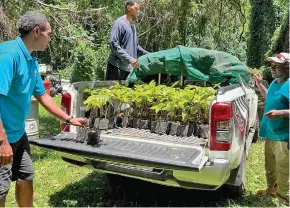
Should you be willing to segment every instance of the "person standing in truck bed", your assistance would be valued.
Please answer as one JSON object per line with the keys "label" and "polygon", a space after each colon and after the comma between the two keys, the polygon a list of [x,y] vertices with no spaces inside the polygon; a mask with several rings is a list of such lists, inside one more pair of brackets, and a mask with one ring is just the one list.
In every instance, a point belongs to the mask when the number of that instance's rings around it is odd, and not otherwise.
{"label": "person standing in truck bed", "polygon": [[279,200],[280,206],[289,206],[289,132],[289,72],[289,53],[280,53],[273,57],[269,57],[268,59],[271,63],[271,72],[273,77],[275,78],[267,90],[265,86],[262,83],[262,76],[259,74],[255,74],[254,77],[258,89],[266,100],[265,109],[265,113],[262,119],[260,130],[260,136],[265,138],[265,169],[267,184],[267,189],[257,191],[257,195],[260,196],[264,194],[276,196]]}
{"label": "person standing in truck bed", "polygon": [[137,60],[138,57],[143,55],[149,53],[149,52],[143,49],[138,43],[136,28],[134,24],[132,24],[133,20],[137,18],[140,9],[140,5],[138,1],[134,0],[130,0],[125,3],[125,15],[118,18],[115,22],[112,28],[110,40],[110,44],[111,52],[108,59],[107,71],[106,80],[125,80],[133,68],[139,68],[139,63]]}
{"label": "person standing in truck bed", "polygon": [[16,194],[16,201],[19,207],[33,207],[33,186],[34,170],[32,162],[30,148],[27,136],[25,132],[25,120],[29,114],[30,108],[31,96],[33,95],[44,108],[56,117],[64,121],[68,124],[79,126],[85,125],[86,120],[82,118],[73,118],[60,109],[58,106],[46,92],[42,82],[36,57],[32,53],[35,51],[44,51],[50,40],[51,28],[45,16],[38,12],[28,12],[21,17],[18,28],[21,35],[14,40],[5,42],[0,44],[0,139],[0,207],[4,207],[6,198],[12,181],[16,181],[15,196]]}

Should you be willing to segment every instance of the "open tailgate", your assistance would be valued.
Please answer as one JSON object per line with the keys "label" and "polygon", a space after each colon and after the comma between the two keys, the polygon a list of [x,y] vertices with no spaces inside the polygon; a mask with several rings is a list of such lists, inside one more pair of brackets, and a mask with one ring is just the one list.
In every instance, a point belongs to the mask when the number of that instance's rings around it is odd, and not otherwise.
{"label": "open tailgate", "polygon": [[151,167],[156,167],[167,169],[183,169],[200,170],[208,159],[205,155],[205,147],[206,140],[192,136],[193,137],[179,137],[168,135],[159,135],[151,133],[147,130],[143,130],[126,128],[127,129],[113,129],[108,135],[105,131],[101,133],[99,144],[95,146],[88,145],[84,142],[80,143],[76,133],[62,133],[48,139],[30,140],[31,144],[58,151],[77,155],[98,160],[146,166]]}

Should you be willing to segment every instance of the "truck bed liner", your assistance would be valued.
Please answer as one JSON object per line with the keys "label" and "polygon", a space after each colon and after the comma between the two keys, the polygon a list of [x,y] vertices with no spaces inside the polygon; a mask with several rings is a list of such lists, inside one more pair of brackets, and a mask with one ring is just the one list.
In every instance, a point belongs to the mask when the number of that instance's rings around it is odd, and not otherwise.
{"label": "truck bed liner", "polygon": [[118,159],[126,163],[132,161],[153,167],[167,167],[183,169],[200,169],[201,164],[204,163],[204,147],[202,147],[206,141],[200,138],[194,137],[184,137],[184,138],[166,135],[159,135],[151,133],[147,130],[143,130],[127,128],[125,129],[112,129],[109,134],[106,132],[102,132],[101,135],[100,142],[95,146],[88,145],[84,143],[77,142],[76,133],[62,133],[49,139],[31,140],[30,143],[39,146],[68,153],[73,153],[98,159],[103,158],[109,159],[111,161]]}

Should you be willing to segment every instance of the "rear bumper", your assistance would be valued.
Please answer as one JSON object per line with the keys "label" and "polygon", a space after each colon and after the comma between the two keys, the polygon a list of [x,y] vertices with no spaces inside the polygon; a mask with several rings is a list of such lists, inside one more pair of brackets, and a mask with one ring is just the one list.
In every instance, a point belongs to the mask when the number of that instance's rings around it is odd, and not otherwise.
{"label": "rear bumper", "polygon": [[105,161],[96,160],[92,158],[74,155],[73,154],[60,152],[64,160],[68,162],[76,165],[89,167],[101,172],[122,175],[122,176],[134,178],[162,185],[178,187],[190,189],[215,190],[225,183],[229,178],[231,169],[229,161],[221,159],[215,159],[214,161],[206,163],[204,167],[200,171],[196,170],[173,170],[157,168],[152,168],[127,164],[123,164]]}

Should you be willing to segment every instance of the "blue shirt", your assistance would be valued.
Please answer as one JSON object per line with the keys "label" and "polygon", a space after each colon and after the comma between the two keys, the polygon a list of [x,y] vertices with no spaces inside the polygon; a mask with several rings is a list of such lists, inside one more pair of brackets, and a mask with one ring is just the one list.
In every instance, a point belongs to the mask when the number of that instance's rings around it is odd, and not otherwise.
{"label": "blue shirt", "polygon": [[125,71],[130,71],[131,67],[130,63],[133,59],[137,59],[138,57],[143,55],[149,53],[149,52],[143,49],[138,43],[137,33],[136,30],[135,26],[129,23],[125,17],[124,15],[116,20],[112,28],[110,40],[110,44],[111,52],[108,61],[113,65]]}
{"label": "blue shirt", "polygon": [[[264,112],[265,113],[269,112],[271,110],[285,110],[289,109],[289,80],[283,83],[277,83],[277,79],[276,79],[270,84],[266,97],[266,102]],[[281,141],[285,141],[289,139],[289,118],[287,117],[279,117],[276,119],[272,120],[265,116],[263,116],[261,125],[260,130],[260,136],[271,140]]]}
{"label": "blue shirt", "polygon": [[38,70],[38,64],[36,58],[30,54],[21,38],[19,36],[16,40],[4,42],[0,44],[0,114],[3,125],[9,141],[11,143],[17,142],[25,132],[25,122],[30,112],[31,95],[38,96],[43,95],[45,92],[41,77]]}

